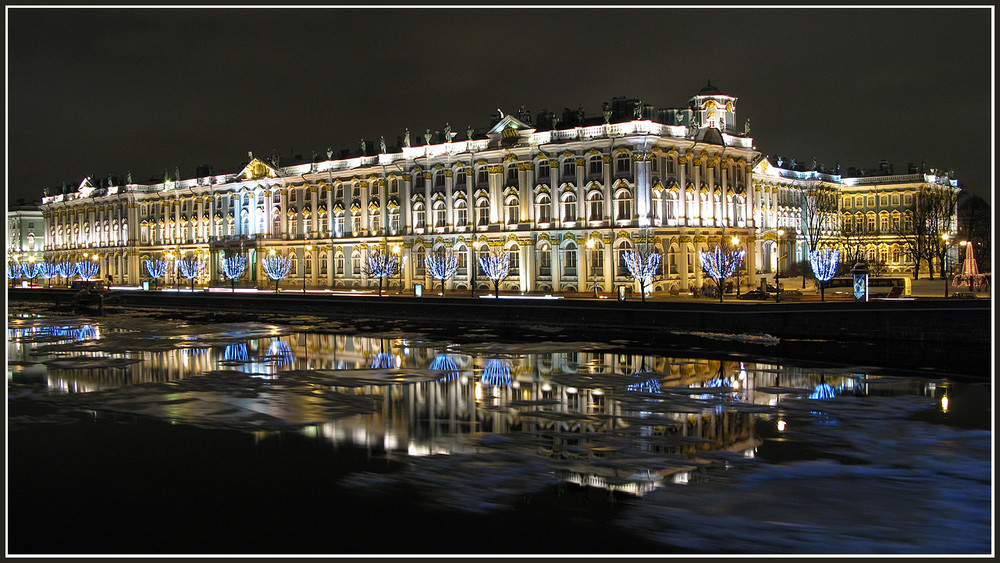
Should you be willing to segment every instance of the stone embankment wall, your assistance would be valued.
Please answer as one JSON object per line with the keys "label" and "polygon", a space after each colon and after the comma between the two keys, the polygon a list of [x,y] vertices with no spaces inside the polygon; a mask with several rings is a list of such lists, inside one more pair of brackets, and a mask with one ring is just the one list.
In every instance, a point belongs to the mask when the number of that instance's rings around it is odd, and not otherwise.
{"label": "stone embankment wall", "polygon": [[[893,301],[804,303],[733,303],[701,302],[695,303],[560,299],[519,299],[415,297],[392,296],[254,293],[117,291],[107,301],[108,306],[123,307],[191,308],[206,311],[226,311],[311,314],[340,318],[392,318],[418,322],[480,324],[487,326],[549,325],[572,329],[638,330],[668,334],[677,331],[735,334],[765,334],[780,338],[853,340],[870,341],[875,340],[932,343],[990,344],[992,340],[990,321],[992,312],[989,300],[922,299]],[[64,289],[37,289],[8,289],[8,300],[70,304],[76,292]]]}

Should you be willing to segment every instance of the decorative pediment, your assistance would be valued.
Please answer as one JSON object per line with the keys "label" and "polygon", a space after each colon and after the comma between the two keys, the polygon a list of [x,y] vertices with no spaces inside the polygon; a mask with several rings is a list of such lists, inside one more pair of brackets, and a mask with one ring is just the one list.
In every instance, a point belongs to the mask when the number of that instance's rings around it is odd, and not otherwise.
{"label": "decorative pediment", "polygon": [[511,129],[515,134],[519,134],[522,132],[529,133],[535,130],[527,124],[510,115],[506,115],[492,128],[488,131],[487,135],[504,135],[505,130]]}
{"label": "decorative pediment", "polygon": [[279,177],[277,170],[254,157],[236,177],[248,180],[254,180],[264,178],[275,178]]}

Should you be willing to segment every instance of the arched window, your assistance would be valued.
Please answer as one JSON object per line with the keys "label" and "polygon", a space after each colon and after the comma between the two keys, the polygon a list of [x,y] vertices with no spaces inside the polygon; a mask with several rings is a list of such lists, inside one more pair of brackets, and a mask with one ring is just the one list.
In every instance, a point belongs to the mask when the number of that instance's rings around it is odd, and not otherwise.
{"label": "arched window", "polygon": [[624,260],[624,253],[632,249],[631,243],[627,240],[622,240],[615,250],[616,266],[616,276],[628,276],[630,275]]}
{"label": "arched window", "polygon": [[509,255],[509,276],[514,277],[519,276],[520,257],[519,246],[515,243],[511,243],[507,250]]}
{"label": "arched window", "polygon": [[592,276],[603,277],[604,259],[604,244],[598,240],[592,238],[595,242],[592,248],[588,245],[587,249],[589,254],[589,259],[591,267]]}
{"label": "arched window", "polygon": [[566,244],[563,250],[563,258],[562,263],[564,276],[576,276],[578,273],[578,259],[577,261],[578,248],[572,241]]}
{"label": "arched window", "polygon": [[465,228],[468,224],[468,211],[466,202],[463,198],[454,202],[455,218],[455,226],[459,228]]}
{"label": "arched window", "polygon": [[590,192],[587,197],[588,203],[589,214],[588,221],[599,221],[603,220],[604,213],[603,208],[603,195],[600,190],[595,189]]}
{"label": "arched window", "polygon": [[879,228],[882,233],[887,233],[889,230],[889,213],[884,211],[879,213]]}
{"label": "arched window", "polygon": [[351,232],[352,236],[360,236],[362,231],[362,222],[361,213],[360,209],[353,208],[351,211]]}
{"label": "arched window", "polygon": [[339,209],[334,211],[334,237],[344,237],[345,221],[345,217],[343,209]]}
{"label": "arched window", "polygon": [[425,210],[424,203],[419,201],[413,204],[413,220],[415,228],[424,228],[426,224]]}
{"label": "arched window", "polygon": [[335,275],[343,275],[345,266],[345,254],[341,251],[337,251],[334,258],[335,264]]}
{"label": "arched window", "polygon": [[398,232],[400,221],[400,212],[397,206],[390,207],[388,212],[389,230],[390,234],[394,235]]}
{"label": "arched window", "polygon": [[562,197],[561,203],[562,211],[562,218],[563,222],[575,222],[577,219],[577,199],[575,194],[571,192],[565,192]]}
{"label": "arched window", "polygon": [[551,217],[551,199],[547,193],[540,193],[536,199],[536,211],[537,223],[542,224],[546,224],[550,223]]}
{"label": "arched window", "polygon": [[489,202],[487,198],[479,198],[476,203],[476,226],[485,226],[489,224]]}
{"label": "arched window", "polygon": [[425,265],[426,249],[420,244],[414,245],[413,252],[412,252],[416,274],[418,276],[425,276]]}
{"label": "arched window", "polygon": [[361,253],[357,250],[353,250],[351,258],[352,267],[351,274],[353,276],[358,276],[361,272]]}
{"label": "arched window", "polygon": [[876,229],[876,216],[874,212],[869,212],[867,216],[867,232],[874,233]]}
{"label": "arched window", "polygon": [[843,230],[844,230],[849,232],[853,230],[853,217],[850,213],[844,214],[843,225]]}
{"label": "arched window", "polygon": [[438,200],[433,203],[434,221],[434,227],[439,228],[444,228],[446,225],[446,205],[444,201]]}
{"label": "arched window", "polygon": [[632,195],[630,191],[626,189],[621,189],[616,192],[615,197],[616,219],[618,221],[629,221],[632,217]]}
{"label": "arched window", "polygon": [[519,208],[519,201],[517,197],[518,196],[510,195],[505,199],[505,217],[507,225],[516,225],[519,221],[520,217]]}
{"label": "arched window", "polygon": [[547,243],[541,245],[538,251],[538,262],[539,266],[538,273],[540,277],[547,277],[551,275],[551,246]]}

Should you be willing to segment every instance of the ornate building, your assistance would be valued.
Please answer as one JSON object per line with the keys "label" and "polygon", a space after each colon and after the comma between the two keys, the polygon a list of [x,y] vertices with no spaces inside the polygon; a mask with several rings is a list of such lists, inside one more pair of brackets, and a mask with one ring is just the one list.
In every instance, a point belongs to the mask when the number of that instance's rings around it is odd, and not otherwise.
{"label": "ornate building", "polygon": [[[291,288],[368,288],[380,283],[366,275],[365,258],[376,248],[399,255],[403,268],[386,281],[390,290],[412,291],[415,284],[438,287],[423,264],[427,254],[450,250],[458,259],[458,272],[445,283],[449,290],[488,289],[491,283],[474,265],[483,253],[502,250],[510,254],[511,270],[500,290],[521,293],[613,292],[617,286],[636,287],[621,258],[630,248],[662,254],[661,270],[649,289],[655,292],[686,292],[704,284],[697,252],[735,239],[748,253],[742,280],[754,286],[758,275],[805,256],[811,215],[819,215],[824,247],[833,243],[850,193],[901,194],[935,182],[914,178],[874,185],[823,173],[801,173],[772,166],[754,146],[747,127],[736,131],[736,99],[708,84],[682,108],[656,109],[635,99],[616,98],[603,106],[602,116],[586,117],[583,110],[563,112],[562,119],[542,110],[534,120],[523,108],[517,116],[498,113],[486,131],[467,130],[462,141],[449,128],[424,135],[424,144],[412,145],[408,129],[398,148],[362,142],[359,152],[282,165],[276,154],[268,163],[253,156],[239,173],[168,178],[166,171],[162,182],[141,185],[128,179],[84,180],[75,191],[44,197],[45,258],[54,262],[99,257],[102,276],[110,274],[115,283],[135,285],[150,278],[141,266],[146,259],[198,258],[208,264],[196,285],[229,285],[221,273],[224,256],[247,256],[249,267],[240,285],[269,286],[260,261],[270,253],[292,258],[292,269],[282,283]],[[171,271],[166,283],[178,281]]]}

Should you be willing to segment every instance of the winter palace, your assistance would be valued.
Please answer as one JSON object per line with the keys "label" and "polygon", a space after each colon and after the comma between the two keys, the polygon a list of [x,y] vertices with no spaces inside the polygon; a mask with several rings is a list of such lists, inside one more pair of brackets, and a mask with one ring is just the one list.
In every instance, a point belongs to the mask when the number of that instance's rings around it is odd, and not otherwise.
{"label": "winter palace", "polygon": [[[807,258],[811,238],[822,246],[836,246],[842,229],[864,231],[868,259],[881,259],[891,271],[909,271],[913,267],[892,229],[913,220],[907,210],[915,197],[927,190],[959,190],[957,181],[941,174],[910,173],[855,177],[773,161],[755,148],[748,124],[737,126],[736,97],[724,94],[709,83],[682,108],[658,109],[629,97],[603,104],[601,115],[587,116],[583,111],[495,114],[488,129],[428,132],[411,141],[408,129],[395,147],[363,141],[359,149],[283,163],[277,155],[264,159],[249,154],[241,171],[215,175],[203,167],[194,178],[165,177],[156,183],[133,183],[130,178],[86,179],[76,188],[43,197],[44,248],[34,248],[38,258],[49,262],[95,260],[103,277],[115,284],[136,286],[151,279],[142,264],[148,259],[196,258],[207,264],[195,286],[229,286],[220,266],[226,256],[242,255],[249,261],[238,287],[274,288],[262,269],[262,258],[273,253],[292,258],[292,267],[281,288],[356,289],[377,287],[379,280],[366,275],[366,256],[377,249],[397,255],[402,268],[384,282],[389,291],[412,292],[417,284],[438,289],[424,265],[427,253],[452,252],[458,259],[458,272],[445,283],[448,291],[490,289],[491,283],[475,265],[482,253],[509,252],[511,269],[500,290],[520,294],[613,292],[619,286],[637,287],[621,258],[631,248],[662,254],[661,271],[649,289],[654,292],[687,292],[707,282],[697,254],[718,244],[736,245],[747,252],[740,282],[752,286],[762,277]],[[160,283],[188,285],[173,268]]]}

